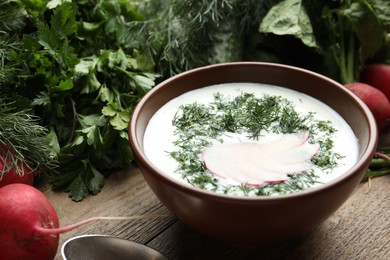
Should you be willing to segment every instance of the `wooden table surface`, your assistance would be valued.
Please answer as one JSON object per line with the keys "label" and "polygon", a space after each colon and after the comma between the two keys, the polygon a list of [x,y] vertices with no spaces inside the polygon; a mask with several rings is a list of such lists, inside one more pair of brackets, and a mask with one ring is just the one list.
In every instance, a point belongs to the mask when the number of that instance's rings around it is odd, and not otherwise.
{"label": "wooden table surface", "polygon": [[58,213],[61,227],[94,216],[124,216],[145,215],[158,213],[166,216],[155,218],[132,220],[101,220],[61,235],[59,248],[56,259],[62,259],[60,249],[63,243],[68,239],[75,236],[87,234],[99,234],[110,235],[145,244],[161,252],[169,259],[355,259],[390,259],[390,175],[373,179],[369,182],[362,182],[347,202],[319,227],[304,237],[298,238],[292,241],[272,246],[249,246],[237,245],[213,239],[193,231],[174,217],[156,197],[148,186],[139,170],[135,167],[130,169],[116,172],[109,176],[101,193],[95,196],[89,196],[83,201],[78,203],[71,201],[66,193],[58,193],[44,187],[45,193],[53,204]]}

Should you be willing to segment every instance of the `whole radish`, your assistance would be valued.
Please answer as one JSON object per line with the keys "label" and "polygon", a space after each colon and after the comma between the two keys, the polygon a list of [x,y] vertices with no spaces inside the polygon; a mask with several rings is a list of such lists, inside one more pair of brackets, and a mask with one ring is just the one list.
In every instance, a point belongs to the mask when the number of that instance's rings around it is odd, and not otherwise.
{"label": "whole radish", "polygon": [[390,65],[386,64],[370,64],[365,67],[362,71],[360,77],[360,81],[378,89],[383,92],[388,99],[390,99]]}
{"label": "whole radish", "polygon": [[63,227],[59,227],[59,223],[58,216],[50,202],[42,192],[30,185],[19,183],[15,183],[4,186],[0,188],[0,259],[13,260],[52,260],[56,255],[58,247],[60,234],[67,232],[96,220],[128,220],[152,218],[159,217],[164,215],[155,214],[125,217],[92,217],[74,224]]}
{"label": "whole radish", "polygon": [[0,190],[0,250],[1,258],[10,260],[15,259],[24,259],[39,260],[53,259],[56,254],[59,241],[59,234],[47,234],[39,232],[42,228],[47,229],[58,228],[59,222],[57,214],[45,195],[35,188],[29,185],[17,183],[4,186]]}
{"label": "whole radish", "polygon": [[390,103],[387,97],[380,90],[364,83],[357,82],[353,83],[349,83],[344,86],[351,91],[363,101],[368,107],[371,111],[375,119],[378,126],[379,131],[383,131],[385,127],[389,122],[390,118]]}

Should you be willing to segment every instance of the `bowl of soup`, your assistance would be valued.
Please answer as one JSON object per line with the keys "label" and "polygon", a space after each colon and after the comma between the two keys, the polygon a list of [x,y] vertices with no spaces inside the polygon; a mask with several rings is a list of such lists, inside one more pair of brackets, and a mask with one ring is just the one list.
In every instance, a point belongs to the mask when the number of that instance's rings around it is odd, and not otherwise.
{"label": "bowl of soup", "polygon": [[378,140],[378,133],[374,118],[367,107],[355,96],[340,84],[329,78],[304,69],[281,64],[254,62],[235,62],[211,65],[183,72],[160,83],[143,97],[133,111],[129,126],[130,144],[135,156],[137,164],[149,186],[163,204],[182,222],[197,232],[219,239],[246,244],[273,243],[288,240],[305,234],[318,226],[340,207],[349,197],[362,179],[375,151]]}

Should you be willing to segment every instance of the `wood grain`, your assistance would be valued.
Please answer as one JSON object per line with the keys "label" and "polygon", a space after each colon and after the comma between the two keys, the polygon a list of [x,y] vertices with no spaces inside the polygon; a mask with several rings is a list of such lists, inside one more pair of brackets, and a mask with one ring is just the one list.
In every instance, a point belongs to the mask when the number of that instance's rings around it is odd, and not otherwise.
{"label": "wood grain", "polygon": [[[62,226],[95,216],[129,216],[148,215],[157,213],[165,216],[132,220],[99,221],[61,235],[60,240],[60,248],[67,239],[76,236],[86,234],[98,234],[111,235],[145,244],[161,252],[170,259],[371,259],[386,260],[390,258],[390,176],[385,176],[360,184],[352,196],[343,206],[321,225],[316,229],[304,236],[288,242],[270,246],[248,246],[231,244],[227,242],[216,240],[193,231],[175,218],[159,201],[147,185],[137,167],[117,172],[110,175],[101,193],[95,196],[91,196],[78,203],[71,201],[65,193],[54,192],[46,188],[42,188],[56,209]],[[56,259],[62,259],[59,248]]]}

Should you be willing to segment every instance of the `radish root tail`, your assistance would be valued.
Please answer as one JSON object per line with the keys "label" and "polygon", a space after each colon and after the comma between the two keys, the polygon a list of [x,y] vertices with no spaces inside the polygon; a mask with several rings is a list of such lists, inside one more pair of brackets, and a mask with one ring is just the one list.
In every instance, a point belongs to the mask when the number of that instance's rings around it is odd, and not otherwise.
{"label": "radish root tail", "polygon": [[84,220],[64,227],[56,228],[47,228],[40,226],[36,226],[35,228],[36,232],[42,235],[56,235],[68,232],[77,228],[85,225],[95,221],[108,220],[130,220],[143,219],[147,219],[163,217],[167,217],[169,215],[159,214],[151,214],[147,215],[138,215],[125,217],[112,217],[106,216],[108,217],[102,216],[92,217]]}

